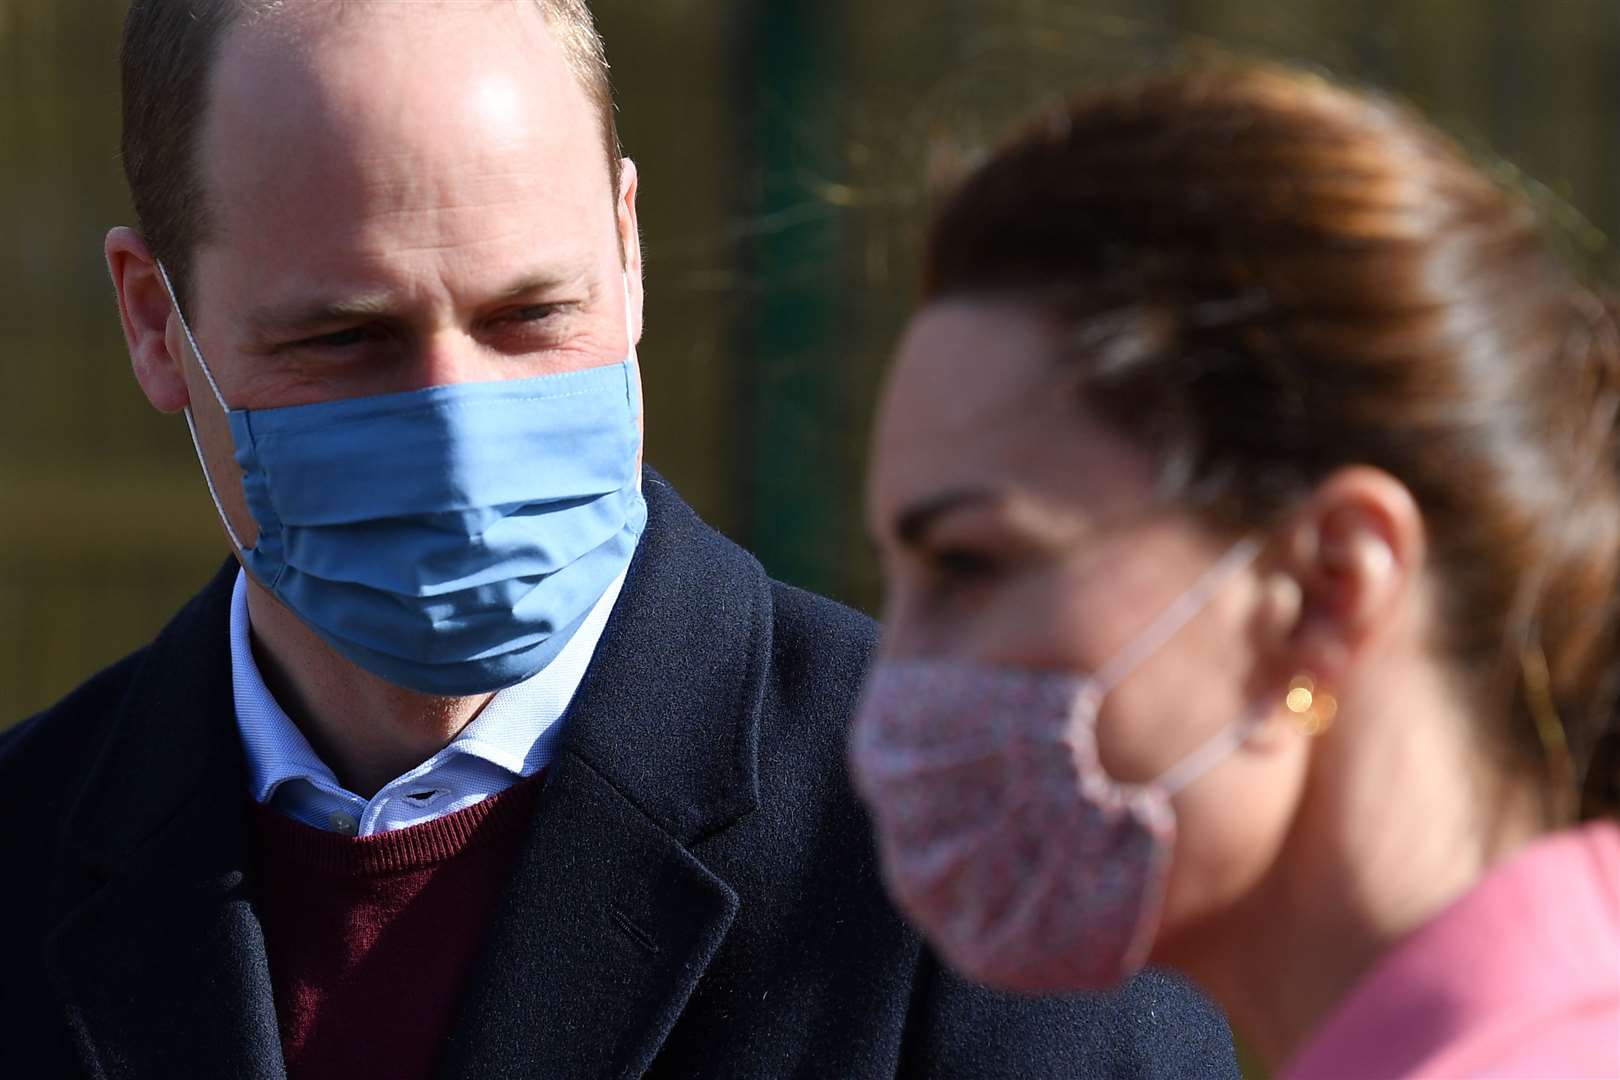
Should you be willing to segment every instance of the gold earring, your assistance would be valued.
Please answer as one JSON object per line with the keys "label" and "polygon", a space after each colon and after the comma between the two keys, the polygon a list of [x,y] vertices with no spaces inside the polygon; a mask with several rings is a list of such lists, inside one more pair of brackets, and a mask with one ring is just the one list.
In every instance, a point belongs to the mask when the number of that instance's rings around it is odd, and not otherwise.
{"label": "gold earring", "polygon": [[1337,714],[1338,704],[1335,696],[1319,686],[1314,676],[1302,672],[1291,681],[1284,702],[1286,709],[1295,719],[1302,731],[1309,736],[1317,736],[1328,730]]}

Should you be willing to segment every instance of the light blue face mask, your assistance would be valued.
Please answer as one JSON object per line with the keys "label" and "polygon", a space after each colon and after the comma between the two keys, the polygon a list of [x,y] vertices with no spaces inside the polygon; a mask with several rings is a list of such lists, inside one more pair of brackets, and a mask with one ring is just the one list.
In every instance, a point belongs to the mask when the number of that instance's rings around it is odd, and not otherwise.
{"label": "light blue face mask", "polygon": [[233,409],[227,404],[176,300],[182,329],[214,396],[226,414],[258,538],[249,549],[231,528],[201,452],[189,406],[185,414],[219,516],[250,573],[340,654],[391,683],[423,693],[463,696],[490,692],[533,676],[554,658],[630,561],[647,518],[638,472],[640,405],[633,340],[628,358],[610,366],[517,380],[458,384],[406,392],[271,409]]}

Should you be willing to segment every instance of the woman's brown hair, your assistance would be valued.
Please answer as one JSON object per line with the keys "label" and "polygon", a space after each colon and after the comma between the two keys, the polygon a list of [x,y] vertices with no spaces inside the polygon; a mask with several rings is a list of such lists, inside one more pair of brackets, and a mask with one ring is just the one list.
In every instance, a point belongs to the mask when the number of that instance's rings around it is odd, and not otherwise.
{"label": "woman's brown hair", "polygon": [[1288,69],[1231,65],[1163,76],[1082,96],[1036,120],[972,173],[942,204],[931,226],[924,276],[924,301],[1008,295],[1050,307],[1071,322],[1087,403],[1124,434],[1160,454],[1168,493],[1224,527],[1249,530],[1272,524],[1337,468],[1376,466],[1405,483],[1421,506],[1442,601],[1443,648],[1493,724],[1492,736],[1519,766],[1545,770],[1549,805],[1567,819],[1583,790],[1582,817],[1613,811],[1620,784],[1615,715],[1620,655],[1620,325],[1614,305],[1561,261],[1529,199],[1494,181],[1455,144],[1406,107]]}

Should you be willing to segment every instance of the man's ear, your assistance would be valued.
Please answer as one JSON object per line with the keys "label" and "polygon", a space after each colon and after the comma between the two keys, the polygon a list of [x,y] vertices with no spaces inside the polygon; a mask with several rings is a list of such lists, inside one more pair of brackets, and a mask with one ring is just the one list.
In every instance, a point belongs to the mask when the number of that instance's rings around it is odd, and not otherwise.
{"label": "man's ear", "polygon": [[1324,481],[1291,519],[1281,540],[1278,570],[1298,585],[1297,616],[1283,646],[1292,665],[1332,682],[1342,680],[1359,655],[1397,621],[1409,601],[1426,559],[1426,538],[1421,512],[1409,490],[1391,475],[1374,468],[1358,466],[1339,470]]}
{"label": "man's ear", "polygon": [[190,401],[181,358],[171,348],[170,320],[175,308],[160,277],[156,263],[146,243],[132,228],[118,227],[109,231],[103,247],[117,296],[121,320],[135,377],[153,407],[164,413],[180,412]]}
{"label": "man's ear", "polygon": [[629,316],[632,344],[639,342],[643,331],[643,312],[644,296],[642,280],[643,262],[637,210],[638,172],[634,162],[628,157],[621,160],[621,174],[619,196],[617,202],[617,226],[622,259],[629,286]]}

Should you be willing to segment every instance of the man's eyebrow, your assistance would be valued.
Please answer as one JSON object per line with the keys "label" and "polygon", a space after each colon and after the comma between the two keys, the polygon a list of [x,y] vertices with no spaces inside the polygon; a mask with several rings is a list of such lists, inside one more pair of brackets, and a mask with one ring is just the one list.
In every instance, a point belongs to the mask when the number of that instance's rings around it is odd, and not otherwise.
{"label": "man's eyebrow", "polygon": [[[300,329],[348,321],[386,317],[396,312],[396,299],[391,293],[360,294],[338,300],[299,300],[284,304],[269,306],[249,314],[246,320],[248,326],[259,333],[276,332],[281,333],[294,332]],[[493,294],[495,302],[575,286],[589,277],[586,270],[571,268],[523,273]]]}
{"label": "man's eyebrow", "polygon": [[989,489],[957,489],[938,494],[913,505],[899,514],[896,520],[896,535],[903,546],[917,547],[941,518],[965,508],[1000,504],[1003,498]]}
{"label": "man's eyebrow", "polygon": [[505,288],[496,294],[501,299],[509,299],[529,294],[549,291],[578,284],[589,276],[584,270],[560,270],[528,273],[516,278]]}
{"label": "man's eyebrow", "polygon": [[350,297],[336,301],[299,301],[277,306],[270,306],[251,313],[246,318],[247,326],[257,331],[287,331],[351,320],[374,318],[390,314],[394,308],[393,300],[385,293]]}

